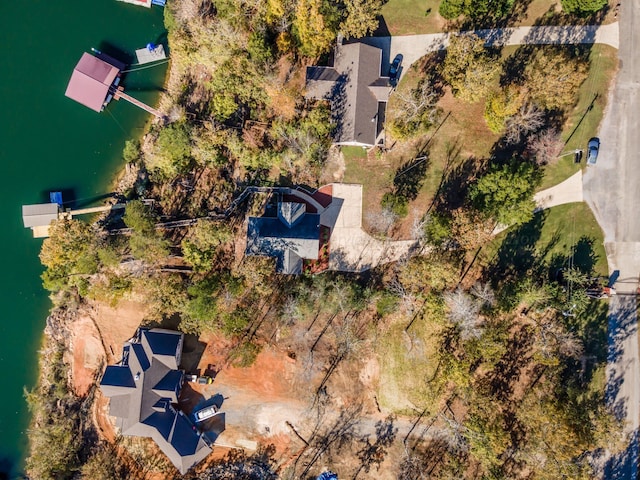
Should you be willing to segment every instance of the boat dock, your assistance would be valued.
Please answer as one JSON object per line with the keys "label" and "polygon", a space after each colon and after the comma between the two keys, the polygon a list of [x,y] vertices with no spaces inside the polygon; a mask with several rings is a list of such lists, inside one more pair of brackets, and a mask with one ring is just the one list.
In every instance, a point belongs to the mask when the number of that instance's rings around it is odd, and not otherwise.
{"label": "boat dock", "polygon": [[73,218],[74,216],[98,213],[114,210],[123,209],[127,206],[123,203],[73,210],[69,209],[64,211],[59,204],[53,202],[48,204],[26,205],[22,206],[23,216],[23,223],[26,228],[31,228],[33,233],[34,238],[44,238],[49,237],[49,229],[52,221]]}
{"label": "boat dock", "polygon": [[150,44],[146,47],[141,49],[137,49],[135,52],[137,60],[139,65],[150,63],[157,61],[166,59],[167,58],[164,47],[162,44],[155,46]]}

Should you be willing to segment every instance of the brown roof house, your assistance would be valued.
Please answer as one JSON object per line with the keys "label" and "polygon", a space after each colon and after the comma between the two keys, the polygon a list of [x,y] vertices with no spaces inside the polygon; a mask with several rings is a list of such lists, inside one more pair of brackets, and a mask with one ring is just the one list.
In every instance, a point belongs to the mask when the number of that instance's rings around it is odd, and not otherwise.
{"label": "brown roof house", "polygon": [[327,100],[331,103],[332,119],[336,126],[334,141],[337,145],[373,146],[384,141],[382,135],[387,103],[391,89],[388,77],[381,76],[382,60],[382,49],[361,43],[339,44],[335,50],[333,66],[329,67],[312,66],[307,68],[306,77],[306,97]]}
{"label": "brown roof house", "polygon": [[75,68],[73,72],[65,93],[66,96],[97,112],[102,111],[104,107],[112,98],[112,90],[116,88],[120,80],[120,71],[123,65],[116,61],[107,61],[111,58],[102,54],[95,56],[88,53],[84,53]]}
{"label": "brown roof house", "polygon": [[122,361],[118,364],[107,366],[99,387],[105,396],[110,397],[110,415],[116,417],[116,424],[122,435],[146,437],[152,438],[182,474],[206,457],[211,451],[209,444],[184,413],[176,407],[183,382],[183,371],[179,370],[184,337],[182,333],[169,330],[140,328],[134,337],[124,344]]}

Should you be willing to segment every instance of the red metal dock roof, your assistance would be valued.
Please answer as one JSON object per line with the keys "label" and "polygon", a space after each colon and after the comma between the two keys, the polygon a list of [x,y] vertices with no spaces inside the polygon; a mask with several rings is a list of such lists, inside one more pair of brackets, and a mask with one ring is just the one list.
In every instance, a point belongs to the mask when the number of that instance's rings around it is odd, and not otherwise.
{"label": "red metal dock roof", "polygon": [[74,70],[65,93],[66,96],[98,112],[101,111],[110,87],[119,73],[119,69],[112,65],[88,53],[84,53]]}

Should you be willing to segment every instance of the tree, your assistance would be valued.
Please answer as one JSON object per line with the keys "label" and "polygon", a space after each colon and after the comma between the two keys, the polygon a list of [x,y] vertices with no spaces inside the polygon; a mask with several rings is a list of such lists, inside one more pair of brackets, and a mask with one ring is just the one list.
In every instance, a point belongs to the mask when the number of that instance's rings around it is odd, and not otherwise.
{"label": "tree", "polygon": [[538,165],[546,165],[556,160],[562,151],[563,146],[563,142],[560,135],[556,129],[548,128],[539,133],[531,139],[528,145],[528,150],[535,160]]}
{"label": "tree", "polygon": [[185,261],[197,272],[205,272],[213,268],[215,258],[220,246],[228,242],[232,239],[232,233],[231,228],[226,224],[204,220],[200,220],[189,232],[189,236],[182,241],[182,248]]}
{"label": "tree", "polygon": [[132,140],[127,140],[124,147],[123,152],[123,158],[126,163],[135,163],[139,160],[140,156],[140,142],[136,139]]}
{"label": "tree", "polygon": [[505,129],[506,123],[508,118],[516,114],[524,101],[524,92],[514,86],[509,86],[491,94],[485,106],[484,117],[490,130],[495,133],[500,133]]}
{"label": "tree", "polygon": [[545,112],[537,108],[536,104],[528,103],[521,106],[515,113],[506,120],[506,127],[505,140],[507,144],[517,144],[525,137],[529,134],[538,130],[544,125],[545,119]]}
{"label": "tree", "polygon": [[296,8],[292,31],[298,42],[300,54],[307,57],[314,58],[328,51],[335,37],[336,29],[337,12],[333,11],[332,6],[321,0],[299,0]]}
{"label": "tree", "polygon": [[58,291],[74,285],[79,288],[85,293],[86,283],[85,277],[94,274],[98,271],[99,263],[96,249],[97,241],[96,234],[90,225],[78,220],[71,219],[53,222],[49,230],[49,238],[44,240],[40,254],[41,263],[48,269],[42,275],[45,288],[52,291]]}
{"label": "tree", "polygon": [[570,14],[574,14],[583,17],[591,15],[601,10],[608,4],[608,0],[560,0],[564,11]]}
{"label": "tree", "polygon": [[452,36],[442,68],[442,75],[446,82],[451,85],[454,96],[469,102],[475,102],[487,97],[500,71],[500,63],[494,59],[490,58],[484,46],[484,40],[472,33]]}
{"label": "tree", "polygon": [[514,0],[443,0],[440,5],[439,12],[444,18],[451,20],[463,15],[475,20],[479,20],[487,18],[501,18],[507,15],[513,6]]}
{"label": "tree", "polygon": [[509,164],[492,168],[490,172],[479,179],[477,183],[471,188],[470,197],[474,205],[485,217],[493,219],[499,224],[507,226],[523,224],[533,217],[535,206],[533,199],[533,194],[540,180],[540,173],[532,164],[513,162]]}
{"label": "tree", "polygon": [[565,50],[543,48],[525,69],[525,84],[529,91],[530,100],[546,110],[563,110],[574,105],[579,87],[588,76],[588,63],[581,58],[571,55]]}
{"label": "tree", "polygon": [[378,18],[381,14],[382,0],[345,0],[345,17],[340,26],[340,30],[345,38],[362,38],[374,32],[377,28],[379,23]]}
{"label": "tree", "polygon": [[494,226],[490,224],[477,210],[465,208],[458,208],[452,212],[452,217],[450,223],[450,227],[451,237],[458,246],[466,251],[470,251],[486,244],[491,238]]}
{"label": "tree", "polygon": [[134,257],[151,263],[155,263],[168,255],[168,243],[155,228],[156,219],[154,213],[149,206],[138,200],[134,200],[127,204],[123,220],[127,226],[133,230],[129,240],[129,244],[131,253]]}
{"label": "tree", "polygon": [[407,92],[404,88],[397,89],[393,97],[392,107],[387,111],[391,122],[391,131],[396,138],[403,139],[420,133],[432,126],[437,120],[440,110],[437,105],[440,96],[435,87],[434,82],[429,79],[423,79],[418,85]]}
{"label": "tree", "polygon": [[191,151],[190,129],[185,122],[177,122],[161,129],[156,140],[153,153],[147,157],[147,161],[150,168],[158,173],[165,178],[171,178],[177,175],[185,172],[190,168],[192,160]]}
{"label": "tree", "polygon": [[415,257],[409,260],[406,264],[401,266],[398,273],[398,278],[402,285],[408,292],[422,296],[427,294],[429,290],[442,291],[458,279],[458,269],[453,260],[445,255],[432,253],[428,256],[419,257]]}
{"label": "tree", "polygon": [[449,292],[445,293],[444,297],[448,310],[448,319],[457,326],[460,332],[460,336],[463,341],[480,338],[483,332],[482,327],[483,322],[480,316],[480,310],[482,306],[482,302],[468,294],[459,287],[453,292]]}

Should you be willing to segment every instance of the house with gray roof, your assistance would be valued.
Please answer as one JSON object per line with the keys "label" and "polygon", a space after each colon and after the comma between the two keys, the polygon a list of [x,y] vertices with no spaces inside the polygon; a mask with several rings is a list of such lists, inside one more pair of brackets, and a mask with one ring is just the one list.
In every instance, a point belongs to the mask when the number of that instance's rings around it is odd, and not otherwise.
{"label": "house with gray roof", "polygon": [[152,438],[170,460],[182,474],[206,457],[211,451],[209,444],[184,413],[178,409],[177,405],[184,378],[183,371],[179,370],[184,336],[181,332],[155,328],[151,329],[140,328],[134,338],[124,343],[122,360],[118,365],[108,365],[100,383],[101,392],[110,399],[110,415],[116,417],[116,424],[122,435],[146,437]]}
{"label": "house with gray roof", "polygon": [[276,216],[249,217],[248,222],[246,254],[264,256],[275,257],[277,272],[287,274],[302,274],[303,259],[318,260],[320,245],[320,214],[307,212],[305,203],[282,201],[277,202]]}
{"label": "house with gray roof", "polygon": [[306,97],[321,100],[327,100],[331,103],[332,120],[336,126],[333,143],[340,145],[373,146],[384,141],[382,134],[385,119],[386,107],[391,89],[389,78],[382,76],[382,49],[361,43],[352,43],[344,45],[340,44],[335,49],[333,65],[329,67],[315,66],[307,67],[306,78]]}

